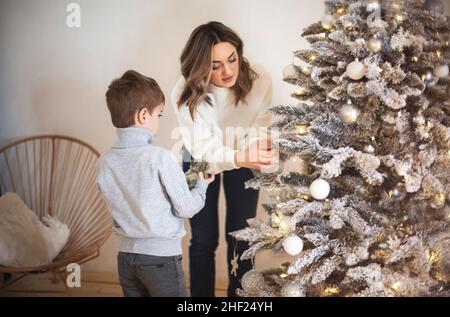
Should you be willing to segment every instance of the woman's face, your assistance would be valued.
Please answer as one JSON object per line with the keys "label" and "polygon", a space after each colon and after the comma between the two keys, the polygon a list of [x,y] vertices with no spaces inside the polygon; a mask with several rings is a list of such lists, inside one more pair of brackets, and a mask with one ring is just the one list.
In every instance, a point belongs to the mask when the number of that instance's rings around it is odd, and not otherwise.
{"label": "woman's face", "polygon": [[239,73],[239,58],[238,53],[235,47],[231,44],[227,42],[222,42],[217,44],[213,47],[212,58],[212,72],[210,81],[216,86],[224,88],[230,88],[234,86],[237,80]]}

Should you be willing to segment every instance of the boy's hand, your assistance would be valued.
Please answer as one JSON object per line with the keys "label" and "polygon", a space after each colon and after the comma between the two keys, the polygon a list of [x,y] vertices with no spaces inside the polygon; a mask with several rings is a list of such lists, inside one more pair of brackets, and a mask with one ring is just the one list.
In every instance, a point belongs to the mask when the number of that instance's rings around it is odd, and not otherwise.
{"label": "boy's hand", "polygon": [[209,184],[213,182],[215,178],[215,174],[206,174],[206,177],[205,174],[203,172],[199,172],[199,179],[203,180]]}

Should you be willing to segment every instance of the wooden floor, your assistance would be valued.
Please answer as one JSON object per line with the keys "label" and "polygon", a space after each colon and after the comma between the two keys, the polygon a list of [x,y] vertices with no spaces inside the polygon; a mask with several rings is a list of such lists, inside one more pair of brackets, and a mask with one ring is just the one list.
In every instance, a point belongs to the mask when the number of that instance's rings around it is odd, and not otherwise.
{"label": "wooden floor", "polygon": [[[0,290],[0,297],[15,297],[19,296],[26,297],[86,297],[122,297],[123,295],[119,282],[117,274],[111,273],[84,272],[82,276],[80,288],[66,288],[64,283],[60,280],[56,282],[52,282],[52,275],[48,274],[29,275],[21,279],[9,286]],[[216,296],[221,297],[226,296],[226,289],[216,289]]]}

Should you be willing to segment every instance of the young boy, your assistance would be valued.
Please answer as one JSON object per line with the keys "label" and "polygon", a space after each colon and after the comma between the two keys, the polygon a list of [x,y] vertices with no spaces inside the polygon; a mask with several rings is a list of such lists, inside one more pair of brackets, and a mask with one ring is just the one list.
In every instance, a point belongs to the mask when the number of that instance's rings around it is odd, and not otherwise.
{"label": "young boy", "polygon": [[125,296],[187,296],[182,265],[182,255],[181,241],[186,232],[184,228],[182,217],[192,217],[204,207],[207,185],[214,180],[214,175],[206,178],[201,174],[197,184],[190,192],[183,172],[170,151],[152,145],[152,139],[157,134],[165,100],[163,92],[155,81],[134,71],[127,71],[122,77],[112,82],[106,94],[107,103],[114,126],[118,128],[118,141],[112,148],[102,155],[98,162],[98,171],[97,180],[114,221],[114,231],[121,237],[118,256],[118,268],[121,286]]}

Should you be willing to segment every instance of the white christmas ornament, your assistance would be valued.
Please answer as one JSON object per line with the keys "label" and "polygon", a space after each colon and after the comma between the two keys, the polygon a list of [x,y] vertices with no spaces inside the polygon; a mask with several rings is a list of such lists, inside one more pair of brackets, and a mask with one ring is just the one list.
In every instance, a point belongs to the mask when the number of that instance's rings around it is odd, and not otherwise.
{"label": "white christmas ornament", "polygon": [[355,106],[352,104],[347,104],[342,106],[339,112],[339,116],[342,121],[346,124],[351,124],[355,123],[358,119],[360,114],[360,110]]}
{"label": "white christmas ornament", "polygon": [[346,71],[347,76],[354,80],[359,80],[363,78],[366,74],[367,70],[365,65],[357,59],[349,64],[348,65]]}
{"label": "white christmas ornament", "polygon": [[322,200],[327,198],[330,192],[330,186],[328,182],[326,180],[319,178],[312,182],[309,188],[311,196],[316,199],[318,200]]}
{"label": "white christmas ornament", "polygon": [[375,149],[373,145],[369,144],[367,145],[365,145],[363,149],[365,153],[373,154],[375,153]]}
{"label": "white christmas ornament", "polygon": [[260,290],[265,287],[265,282],[264,278],[262,274],[253,270],[252,270],[245,273],[242,278],[241,283],[243,290],[249,292],[254,292]]}
{"label": "white christmas ornament", "polygon": [[380,9],[380,4],[378,0],[366,0],[365,3],[366,9],[368,12],[372,12],[376,10]]}
{"label": "white christmas ornament", "polygon": [[417,124],[418,125],[424,125],[426,122],[426,120],[423,114],[422,113],[418,113],[413,119],[413,122]]}
{"label": "white christmas ornament", "polygon": [[425,72],[422,76],[422,80],[427,83],[432,83],[434,79],[434,77],[433,72],[432,72],[429,70]]}
{"label": "white christmas ornament", "polygon": [[327,15],[329,14],[325,15],[324,15],[321,21],[322,27],[327,30],[331,29],[333,27],[335,19],[334,18],[332,15]]}
{"label": "white christmas ornament", "polygon": [[282,245],[286,253],[293,256],[297,255],[302,252],[303,248],[303,242],[301,238],[296,235],[293,234],[284,239]]}
{"label": "white christmas ornament", "polygon": [[304,288],[297,282],[291,282],[284,284],[280,292],[282,297],[305,297],[306,295]]}
{"label": "white christmas ornament", "polygon": [[381,51],[383,47],[383,41],[378,38],[374,37],[369,40],[367,45],[369,49],[372,53],[377,53]]}
{"label": "white christmas ornament", "polygon": [[435,67],[433,71],[434,76],[438,77],[436,78],[440,78],[447,77],[449,74],[449,66],[445,64],[443,64]]}

